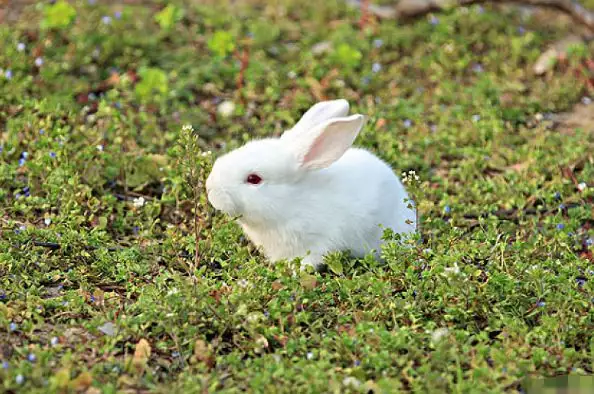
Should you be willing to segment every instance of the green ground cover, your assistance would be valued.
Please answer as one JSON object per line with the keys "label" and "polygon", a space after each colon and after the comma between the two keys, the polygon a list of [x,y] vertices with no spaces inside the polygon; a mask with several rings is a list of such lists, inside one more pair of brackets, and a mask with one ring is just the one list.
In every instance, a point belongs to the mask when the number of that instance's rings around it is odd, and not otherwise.
{"label": "green ground cover", "polygon": [[[525,376],[590,375],[594,368],[594,214],[594,127],[558,127],[553,116],[587,100],[593,44],[577,46],[544,76],[535,76],[531,68],[547,46],[576,27],[561,20],[549,24],[518,13],[474,6],[401,23],[371,19],[361,31],[358,10],[338,1],[279,0],[272,2],[178,2],[167,7],[76,2],[26,7],[17,24],[0,26],[0,326],[0,389],[5,392],[235,392],[243,390],[273,392],[495,392],[526,390]],[[292,276],[288,263],[269,265],[245,239],[236,223],[209,209],[199,184],[216,156],[253,138],[280,134],[317,100],[346,97],[354,110],[371,117],[357,142],[389,162],[397,173],[415,171],[420,180],[409,185],[422,215],[422,242],[410,250],[389,241],[384,250],[385,265],[368,258],[356,261],[343,254],[328,256],[328,271]],[[181,131],[184,124],[192,124],[195,134]]]}

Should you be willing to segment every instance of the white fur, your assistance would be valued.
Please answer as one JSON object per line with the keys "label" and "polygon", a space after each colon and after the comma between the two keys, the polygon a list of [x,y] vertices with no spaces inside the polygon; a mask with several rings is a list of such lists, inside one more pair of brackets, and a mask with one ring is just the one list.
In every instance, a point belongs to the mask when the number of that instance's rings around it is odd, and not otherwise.
{"label": "white fur", "polygon": [[[267,257],[273,261],[303,257],[302,262],[318,268],[323,262],[323,256],[329,252],[347,250],[357,257],[361,257],[371,251],[379,251],[384,228],[390,228],[397,233],[410,234],[416,231],[416,210],[410,208],[406,190],[387,164],[366,150],[350,147],[366,119],[361,115],[344,116],[348,113],[348,104],[344,99],[315,104],[294,128],[288,131],[279,139],[268,139],[253,141],[219,158],[215,163],[206,183],[209,200],[214,207],[230,215],[240,215],[239,223],[252,242],[262,248]],[[251,172],[260,175],[264,181],[258,185],[249,184],[244,181]]]}

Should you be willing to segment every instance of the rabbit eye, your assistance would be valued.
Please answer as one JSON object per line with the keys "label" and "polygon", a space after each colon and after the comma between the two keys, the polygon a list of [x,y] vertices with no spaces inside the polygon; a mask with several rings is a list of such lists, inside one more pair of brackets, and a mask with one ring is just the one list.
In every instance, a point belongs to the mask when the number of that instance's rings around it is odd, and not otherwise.
{"label": "rabbit eye", "polygon": [[246,179],[246,182],[250,184],[256,185],[260,183],[261,183],[262,179],[259,175],[255,174],[249,174]]}

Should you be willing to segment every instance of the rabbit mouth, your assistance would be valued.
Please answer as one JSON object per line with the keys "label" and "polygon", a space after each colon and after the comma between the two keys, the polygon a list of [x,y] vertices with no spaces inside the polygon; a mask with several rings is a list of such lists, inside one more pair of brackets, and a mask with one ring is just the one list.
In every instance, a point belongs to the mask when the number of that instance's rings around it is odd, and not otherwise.
{"label": "rabbit mouth", "polygon": [[227,193],[222,192],[219,190],[214,189],[208,191],[207,196],[208,200],[213,207],[217,210],[221,211],[229,215],[233,215],[237,213],[236,206],[233,201]]}

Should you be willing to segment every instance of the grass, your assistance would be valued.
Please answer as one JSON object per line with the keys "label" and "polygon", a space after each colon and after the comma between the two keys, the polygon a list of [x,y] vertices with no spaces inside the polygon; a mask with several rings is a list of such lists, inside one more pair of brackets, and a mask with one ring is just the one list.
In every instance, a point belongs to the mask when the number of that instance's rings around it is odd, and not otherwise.
{"label": "grass", "polygon": [[[594,128],[560,130],[550,119],[592,93],[573,70],[584,65],[594,45],[579,47],[543,77],[536,77],[530,69],[547,46],[576,27],[561,21],[545,24],[510,10],[470,7],[405,23],[371,20],[361,32],[358,11],[339,2],[278,1],[243,4],[178,2],[176,7],[107,5],[84,1],[27,7],[16,25],[0,25],[0,326],[0,386],[4,392],[238,392],[487,392],[524,391],[527,377],[592,374],[594,367],[594,225]],[[382,265],[370,257],[356,261],[344,255],[328,256],[329,271],[292,277],[288,263],[268,264],[246,240],[233,220],[210,212],[200,185],[215,156],[253,138],[280,134],[317,100],[346,97],[354,109],[371,117],[357,142],[387,160],[398,173],[415,171],[421,180],[410,185],[422,217],[422,243],[410,250],[389,242],[383,251],[387,261]]]}

